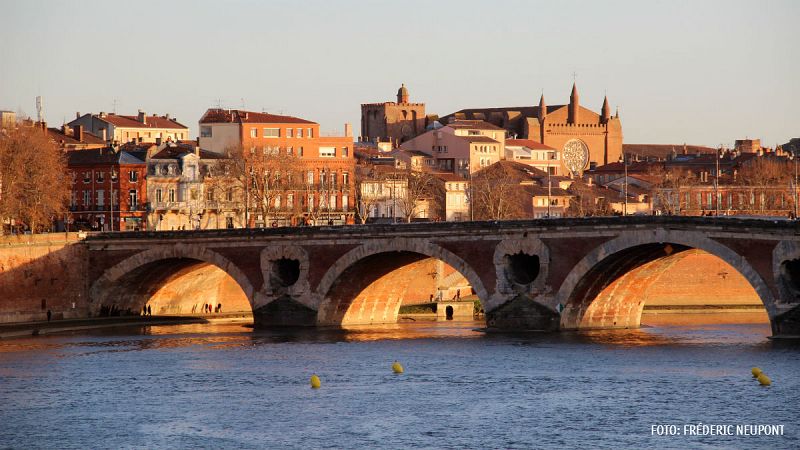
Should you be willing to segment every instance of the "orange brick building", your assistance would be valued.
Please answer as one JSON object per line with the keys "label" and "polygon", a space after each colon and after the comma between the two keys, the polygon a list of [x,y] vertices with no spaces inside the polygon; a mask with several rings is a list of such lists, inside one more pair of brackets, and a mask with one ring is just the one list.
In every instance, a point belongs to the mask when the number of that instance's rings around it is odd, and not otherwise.
{"label": "orange brick building", "polygon": [[253,210],[249,220],[251,226],[297,225],[301,223],[322,224],[337,224],[354,223],[355,183],[355,162],[353,149],[354,145],[352,134],[346,125],[345,136],[321,136],[320,124],[301,118],[240,110],[208,109],[199,122],[200,135],[199,142],[203,150],[224,154],[233,148],[241,148],[245,155],[258,153],[291,156],[297,167],[292,167],[292,172],[300,174],[303,180],[302,189],[295,189],[280,194],[275,201],[274,213],[267,218]]}

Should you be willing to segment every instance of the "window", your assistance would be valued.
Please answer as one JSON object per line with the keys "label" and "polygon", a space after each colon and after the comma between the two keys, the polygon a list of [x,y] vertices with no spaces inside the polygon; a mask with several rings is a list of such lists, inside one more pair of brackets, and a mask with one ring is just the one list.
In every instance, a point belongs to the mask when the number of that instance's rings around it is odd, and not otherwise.
{"label": "window", "polygon": [[251,128],[250,131],[250,137],[252,138],[256,138],[257,136],[257,129],[255,128]]}
{"label": "window", "polygon": [[348,203],[349,199],[347,194],[343,194],[341,200],[341,208],[343,211],[347,211],[348,207]]}
{"label": "window", "polygon": [[288,209],[291,209],[293,206],[293,195],[292,193],[288,193],[286,197],[286,205]]}
{"label": "window", "polygon": [[319,153],[320,157],[335,157],[336,155],[336,148],[334,147],[320,147],[319,149]]}
{"label": "window", "polygon": [[103,183],[104,181],[104,174],[102,171],[98,171],[96,181],[99,183]]}
{"label": "window", "polygon": [[138,172],[136,171],[129,171],[129,181],[132,182],[137,182],[138,180]]}
{"label": "window", "polygon": [[230,188],[226,191],[226,200],[229,202],[233,201],[233,190],[234,189]]}
{"label": "window", "polygon": [[307,174],[307,184],[312,185],[314,184],[314,172],[312,171],[308,171]]}
{"label": "window", "polygon": [[104,206],[104,199],[105,201],[104,191],[102,190],[98,190],[97,193],[97,205],[100,207]]}
{"label": "window", "polygon": [[138,198],[137,191],[135,190],[129,190],[129,209],[134,211],[137,207],[138,202]]}
{"label": "window", "polygon": [[198,200],[198,193],[196,189],[191,189],[190,192],[190,199],[193,200],[193,201]]}
{"label": "window", "polygon": [[161,203],[159,202],[163,202],[163,194],[162,189],[158,188],[160,189],[156,189],[155,193],[156,198],[156,202]]}
{"label": "window", "polygon": [[266,138],[276,138],[280,137],[280,129],[278,128],[264,128],[263,131],[263,137]]}
{"label": "window", "polygon": [[206,200],[209,201],[214,201],[215,199],[214,191],[213,190],[209,190],[208,192],[207,190]]}
{"label": "window", "polygon": [[286,137],[291,138],[293,137],[293,129],[291,128],[287,128],[286,131]]}
{"label": "window", "polygon": [[173,189],[169,189],[168,194],[168,201],[170,202],[174,202],[176,201],[175,190]]}
{"label": "window", "polygon": [[297,136],[298,138],[302,138],[303,136],[303,130],[302,128],[298,128],[297,131]]}
{"label": "window", "polygon": [[309,212],[313,210],[314,196],[313,194],[309,194],[308,197],[307,203]]}
{"label": "window", "polygon": [[304,154],[304,148],[301,146],[298,151],[298,156],[302,157]]}
{"label": "window", "polygon": [[330,178],[329,182],[332,189],[336,189],[337,181],[337,175],[334,171],[333,173],[330,173]]}
{"label": "window", "polygon": [[294,150],[293,147],[289,146],[288,148],[287,146],[287,155],[291,155],[290,156],[294,154]]}
{"label": "window", "polygon": [[200,129],[200,137],[212,137],[213,135],[212,131],[212,127],[208,126],[201,126]]}
{"label": "window", "polygon": [[91,180],[91,172],[84,172],[84,180],[83,178],[84,183],[89,184]]}
{"label": "window", "polygon": [[330,194],[329,199],[328,207],[331,209],[335,209],[336,207],[336,202],[337,198],[336,194]]}
{"label": "window", "polygon": [[324,187],[326,184],[327,177],[326,176],[326,172],[323,170],[322,170],[319,175],[320,185]]}
{"label": "window", "polygon": [[347,147],[343,147],[342,150],[342,157],[348,157],[349,155],[349,148]]}
{"label": "window", "polygon": [[343,172],[342,175],[342,184],[345,188],[346,187],[349,185],[349,173],[347,172]]}
{"label": "window", "polygon": [[84,206],[89,207],[91,204],[91,192],[89,191],[83,191],[83,202]]}
{"label": "window", "polygon": [[281,199],[280,195],[279,195],[275,197],[274,201],[274,205],[276,209],[280,209],[281,205]]}
{"label": "window", "polygon": [[309,138],[313,138],[313,130],[312,128],[308,128],[307,131],[307,137]]}

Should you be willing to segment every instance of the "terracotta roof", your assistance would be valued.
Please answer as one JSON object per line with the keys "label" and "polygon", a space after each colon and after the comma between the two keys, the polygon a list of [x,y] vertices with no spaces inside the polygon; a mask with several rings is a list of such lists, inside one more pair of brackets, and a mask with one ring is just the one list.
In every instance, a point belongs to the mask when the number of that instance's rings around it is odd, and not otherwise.
{"label": "terracotta roof", "polygon": [[546,145],[533,140],[527,139],[507,139],[505,142],[506,147],[511,146],[521,146],[536,150],[557,150],[554,148]]}
{"label": "terracotta roof", "polygon": [[500,142],[497,141],[486,136],[457,136],[463,139],[467,140],[471,142],[482,142],[499,144]]}
{"label": "terracotta roof", "polygon": [[623,144],[623,153],[665,159],[672,154],[673,150],[679,155],[683,153],[685,148],[686,154],[709,153],[715,153],[717,150],[713,148],[704,146],[680,144]]}
{"label": "terracotta roof", "polygon": [[213,109],[208,109],[201,119],[199,123],[263,123],[267,124],[278,123],[290,123],[317,124],[314,122],[296,117],[254,112],[241,110]]}
{"label": "terracotta roof", "polygon": [[452,122],[445,124],[445,126],[456,129],[471,129],[494,130],[500,130],[505,131],[505,129],[484,121],[480,120],[456,120]]}
{"label": "terracotta roof", "polygon": [[146,116],[145,123],[140,122],[137,116],[128,116],[112,114],[107,114],[102,117],[99,115],[92,115],[97,119],[106,121],[118,127],[133,128],[150,128],[173,129],[187,129],[189,128],[170,118],[154,115]]}
{"label": "terracotta roof", "polygon": [[91,133],[84,131],[82,141],[77,140],[72,133],[66,133],[62,130],[57,128],[48,128],[47,131],[50,138],[57,143],[68,145],[83,145],[87,144],[102,145],[106,144],[101,138]]}
{"label": "terracotta roof", "polygon": [[448,182],[467,182],[468,180],[458,175],[452,173],[446,172],[431,172],[431,175],[443,181]]}

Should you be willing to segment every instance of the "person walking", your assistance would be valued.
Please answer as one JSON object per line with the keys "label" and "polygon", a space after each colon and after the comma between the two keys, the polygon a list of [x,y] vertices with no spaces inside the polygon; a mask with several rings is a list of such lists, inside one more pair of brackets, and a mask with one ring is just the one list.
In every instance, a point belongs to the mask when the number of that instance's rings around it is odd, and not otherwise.
{"label": "person walking", "polygon": [[152,316],[152,312],[151,305],[147,305],[147,310],[148,316]]}
{"label": "person walking", "polygon": [[48,309],[46,313],[48,323],[49,321],[50,323],[52,315],[51,310]]}

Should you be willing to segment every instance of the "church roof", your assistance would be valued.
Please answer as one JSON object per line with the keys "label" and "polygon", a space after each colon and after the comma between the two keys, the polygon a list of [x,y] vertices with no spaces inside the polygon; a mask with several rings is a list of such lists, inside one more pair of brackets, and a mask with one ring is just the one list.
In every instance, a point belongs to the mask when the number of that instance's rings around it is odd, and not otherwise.
{"label": "church roof", "polygon": [[503,131],[506,129],[481,120],[458,120],[458,119],[448,124],[445,126],[455,129],[473,129],[494,130]]}
{"label": "church roof", "polygon": [[554,148],[533,140],[527,139],[507,139],[505,142],[506,147],[513,146],[520,146],[535,150],[555,150]]}

